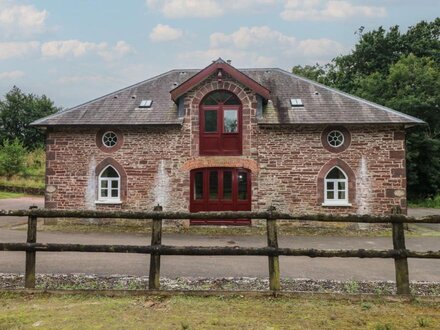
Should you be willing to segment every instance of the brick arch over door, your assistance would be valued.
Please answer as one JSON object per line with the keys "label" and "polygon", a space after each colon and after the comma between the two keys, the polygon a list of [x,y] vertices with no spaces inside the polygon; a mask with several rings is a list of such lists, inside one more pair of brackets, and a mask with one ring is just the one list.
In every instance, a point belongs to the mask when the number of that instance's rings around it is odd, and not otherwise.
{"label": "brick arch over door", "polygon": [[199,109],[200,104],[205,97],[212,92],[218,90],[223,90],[228,91],[236,95],[242,104],[242,115],[243,119],[242,126],[243,127],[242,144],[243,148],[242,155],[249,156],[251,147],[251,127],[253,123],[256,125],[256,113],[257,103],[255,94],[251,90],[246,91],[241,85],[233,81],[228,80],[226,81],[208,81],[194,90],[194,94],[189,102],[192,130],[192,134],[191,138],[193,142],[191,150],[192,155],[199,156],[199,147],[198,142],[194,144],[194,141],[199,141],[200,120]]}
{"label": "brick arch over door", "polygon": [[324,201],[324,181],[326,176],[333,167],[338,167],[346,174],[348,181],[348,199],[349,203],[353,203],[355,201],[356,191],[356,178],[355,174],[348,164],[342,160],[337,158],[329,161],[323,166],[318,174],[317,185],[317,197],[318,195],[317,202],[320,206]]}
{"label": "brick arch over door", "polygon": [[108,157],[99,163],[96,167],[95,172],[96,180],[98,180],[101,173],[107,166],[111,166],[117,171],[120,176],[120,197],[121,201],[125,201],[127,197],[127,177],[126,173],[124,169],[117,161],[112,158]]}

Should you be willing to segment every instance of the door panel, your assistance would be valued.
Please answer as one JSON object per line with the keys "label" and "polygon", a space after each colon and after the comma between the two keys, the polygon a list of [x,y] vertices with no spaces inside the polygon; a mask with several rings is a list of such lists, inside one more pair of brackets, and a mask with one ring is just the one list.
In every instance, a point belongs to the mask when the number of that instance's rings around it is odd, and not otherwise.
{"label": "door panel", "polygon": [[[250,171],[244,169],[228,168],[208,168],[204,169],[199,169],[191,171],[190,212],[210,211],[251,211],[251,175]],[[232,220],[224,219],[216,220],[191,220],[191,225],[250,225],[250,219],[244,219]]]}

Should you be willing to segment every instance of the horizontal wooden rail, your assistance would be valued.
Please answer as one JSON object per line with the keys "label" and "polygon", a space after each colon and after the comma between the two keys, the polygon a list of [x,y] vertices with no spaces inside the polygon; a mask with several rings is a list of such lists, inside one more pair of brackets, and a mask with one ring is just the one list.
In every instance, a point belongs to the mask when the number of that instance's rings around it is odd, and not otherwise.
{"label": "horizontal wooden rail", "polygon": [[372,223],[440,223],[440,215],[434,215],[418,218],[410,217],[402,215],[374,216],[370,215],[342,215],[320,214],[315,215],[305,214],[294,214],[266,211],[259,212],[247,211],[206,212],[191,213],[189,212],[153,212],[131,211],[104,211],[82,210],[66,210],[44,209],[37,209],[35,210],[0,210],[0,216],[30,216],[46,218],[112,218],[141,220],[160,219],[175,220],[184,219],[238,219],[242,218],[255,219],[299,220],[317,221],[324,222],[349,222]]}
{"label": "horizontal wooden rail", "polygon": [[[269,263],[269,289],[276,294],[280,289],[280,263],[279,256],[301,256],[327,258],[335,257],[340,258],[393,258],[395,265],[397,294],[410,294],[408,262],[407,258],[440,259],[440,251],[414,251],[406,249],[404,230],[404,223],[440,223],[440,215],[436,215],[419,218],[409,217],[399,214],[400,208],[395,206],[392,215],[384,216],[358,215],[294,214],[276,212],[275,208],[271,207],[267,211],[259,212],[240,211],[191,213],[187,212],[163,212],[159,204],[153,212],[131,211],[58,210],[49,209],[7,210],[0,210],[0,216],[17,216],[28,217],[28,234],[26,243],[0,243],[0,251],[26,251],[26,265],[25,288],[35,288],[35,274],[36,252],[90,252],[150,254],[149,290],[160,290],[160,264],[162,255],[211,256],[267,256]],[[277,236],[277,220],[335,222],[358,223],[392,223],[392,230],[393,249],[385,250],[354,249],[336,250],[279,248]],[[36,243],[37,219],[39,218],[98,218],[119,219],[152,220],[151,245],[105,245]],[[232,247],[170,246],[162,245],[162,219],[172,220],[187,219],[244,219],[263,219],[267,221],[267,247]]]}
{"label": "horizontal wooden rail", "polygon": [[426,252],[406,250],[371,250],[367,249],[337,250],[279,248],[265,247],[260,248],[244,247],[229,247],[215,246],[211,247],[191,246],[184,246],[186,247],[161,245],[149,246],[127,245],[100,245],[78,244],[38,243],[0,243],[0,251],[26,251],[49,252],[94,252],[117,253],[128,253],[151,254],[157,253],[161,255],[207,256],[215,255],[218,256],[305,256],[313,258],[317,257],[328,258],[332,257],[347,258],[357,257],[358,258],[392,258],[401,257],[412,258],[435,259],[440,258],[440,251],[426,251]]}

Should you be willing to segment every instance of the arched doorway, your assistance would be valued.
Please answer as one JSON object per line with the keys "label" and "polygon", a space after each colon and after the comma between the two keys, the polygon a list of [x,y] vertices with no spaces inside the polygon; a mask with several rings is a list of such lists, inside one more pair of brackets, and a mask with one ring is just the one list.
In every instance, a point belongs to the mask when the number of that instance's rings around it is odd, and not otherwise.
{"label": "arched doorway", "polygon": [[221,90],[217,90],[206,95],[201,102],[199,107],[200,115],[200,137],[199,141],[200,151],[200,155],[242,155],[242,106],[240,101],[236,95],[228,91]]}

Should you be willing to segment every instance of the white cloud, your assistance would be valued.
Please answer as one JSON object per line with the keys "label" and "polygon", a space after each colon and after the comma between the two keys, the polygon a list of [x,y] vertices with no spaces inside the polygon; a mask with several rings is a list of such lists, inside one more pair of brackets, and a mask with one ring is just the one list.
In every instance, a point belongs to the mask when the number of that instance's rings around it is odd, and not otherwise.
{"label": "white cloud", "polygon": [[372,18],[377,17],[384,17],[387,13],[385,7],[377,6],[357,5],[345,0],[286,0],[285,2],[284,9],[280,15],[283,19],[288,21],[309,20],[319,21],[324,20],[332,20],[345,19],[358,16],[363,17],[368,17]]}
{"label": "white cloud", "polygon": [[184,61],[186,65],[203,66],[207,66],[211,61],[220,57],[224,59],[232,59],[232,64],[236,67],[250,67],[248,66],[263,67],[274,65],[275,58],[269,56],[261,55],[256,52],[224,48],[211,48],[207,50],[199,50],[178,54],[178,59]]}
{"label": "white cloud", "polygon": [[112,47],[104,42],[99,43],[89,42],[85,42],[77,40],[63,40],[61,41],[51,41],[43,43],[41,47],[41,52],[44,57],[53,57],[57,58],[74,57],[80,57],[91,54],[96,54],[105,60],[110,61],[123,56],[133,51],[132,47],[124,41],[119,41]]}
{"label": "white cloud", "polygon": [[0,60],[15,58],[22,57],[30,54],[38,50],[40,43],[36,41],[31,41],[29,42],[0,42]]}
{"label": "white cloud", "polygon": [[0,79],[17,79],[22,77],[26,74],[22,71],[15,70],[17,71],[1,72],[0,73]]}
{"label": "white cloud", "polygon": [[41,32],[45,30],[45,22],[48,16],[48,12],[45,10],[39,10],[32,5],[13,5],[9,2],[0,2],[0,29],[8,34],[14,33],[14,35],[21,34],[28,35]]}
{"label": "white cloud", "polygon": [[220,16],[232,11],[239,12],[243,10],[261,10],[262,7],[274,4],[280,0],[146,0],[147,8],[160,11],[165,16],[169,18],[196,17],[194,18],[206,18]]}
{"label": "white cloud", "polygon": [[234,66],[246,66],[266,67],[275,65],[288,68],[294,65],[306,63],[311,64],[327,62],[335,56],[348,50],[345,46],[338,42],[329,38],[299,40],[292,35],[288,35],[276,30],[272,29],[267,26],[256,26],[252,27],[241,27],[237,30],[229,34],[218,32],[211,34],[210,39],[210,47],[205,50],[196,50],[183,53],[178,57],[187,65],[192,65],[203,66],[220,57],[224,59],[231,59]]}
{"label": "white cloud", "polygon": [[340,54],[348,50],[348,49],[338,42],[330,39],[323,38],[321,39],[309,39],[301,40],[298,45],[298,49],[307,57],[325,57],[331,54]]}
{"label": "white cloud", "polygon": [[228,35],[223,33],[213,33],[210,37],[211,47],[217,47],[226,44],[233,44],[234,47],[241,49],[246,49],[252,47],[266,47],[270,44],[277,44],[283,48],[287,48],[293,46],[295,43],[295,38],[290,36],[285,35],[276,30],[273,30],[267,26],[257,26],[253,27],[241,27],[236,31]]}
{"label": "white cloud", "polygon": [[150,34],[150,39],[155,42],[170,41],[172,41],[181,38],[183,35],[183,31],[180,29],[174,28],[168,25],[159,24],[155,26]]}

